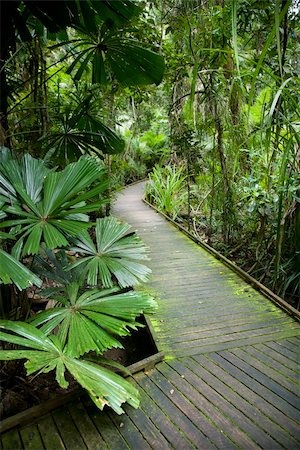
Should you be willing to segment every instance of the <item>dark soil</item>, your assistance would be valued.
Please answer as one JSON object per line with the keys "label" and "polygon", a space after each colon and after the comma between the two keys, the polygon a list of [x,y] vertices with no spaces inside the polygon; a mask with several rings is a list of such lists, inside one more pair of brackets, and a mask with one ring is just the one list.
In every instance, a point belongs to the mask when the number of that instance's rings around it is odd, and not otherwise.
{"label": "dark soil", "polygon": [[[0,417],[2,420],[23,411],[28,408],[35,406],[60,395],[71,391],[79,385],[76,382],[70,375],[66,374],[66,378],[69,382],[68,390],[60,388],[55,379],[55,372],[53,371],[47,374],[42,374],[35,376],[27,377],[22,362],[18,361],[3,362],[0,373],[1,381],[0,396],[1,400],[0,407]],[[130,336],[119,340],[125,348],[121,349],[112,349],[106,352],[103,356],[125,366],[128,366],[156,353],[157,351],[153,343],[151,335],[147,327],[134,332]],[[144,318],[140,318],[138,321],[145,324]]]}

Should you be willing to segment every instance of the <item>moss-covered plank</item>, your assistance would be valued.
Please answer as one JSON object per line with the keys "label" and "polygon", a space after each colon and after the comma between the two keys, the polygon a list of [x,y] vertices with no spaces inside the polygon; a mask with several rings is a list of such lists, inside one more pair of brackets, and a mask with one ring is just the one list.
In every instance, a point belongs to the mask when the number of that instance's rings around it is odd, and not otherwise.
{"label": "moss-covered plank", "polygon": [[63,443],[62,439],[54,422],[51,414],[47,414],[47,415],[40,419],[37,424],[40,433],[44,448],[49,449],[62,450],[66,448]]}
{"label": "moss-covered plank", "polygon": [[79,431],[75,425],[69,412],[67,407],[62,407],[54,411],[52,414],[54,421],[58,429],[64,444],[67,450],[85,450],[87,447],[84,442]]}
{"label": "moss-covered plank", "polygon": [[153,400],[152,395],[153,392],[150,385],[150,389],[147,394],[147,383],[143,383],[147,376],[141,373],[134,376],[140,392],[141,398],[141,408],[144,412],[151,420],[159,430],[159,431],[166,439],[169,443],[171,447],[177,449],[192,450],[194,447],[184,436],[183,432],[176,426],[168,416],[165,408],[162,408],[160,401],[158,404]]}
{"label": "moss-covered plank", "polygon": [[[281,331],[279,328],[269,328],[268,329],[260,330],[254,334],[255,333],[249,333],[247,337],[246,333],[236,336],[232,335],[222,336],[219,338],[212,338],[195,341],[180,345],[175,343],[172,347],[171,339],[167,346],[172,354],[176,356],[189,356],[211,352],[218,352],[222,350],[260,343],[280,339],[298,334],[299,334],[299,330],[293,328]],[[166,350],[166,346],[162,346],[162,350]]]}
{"label": "moss-covered plank", "polygon": [[192,358],[184,358],[184,365],[200,376],[214,391],[218,393],[235,407],[242,421],[244,416],[248,417],[253,424],[252,428],[255,433],[255,440],[264,448],[275,448],[279,445],[288,448],[297,448],[298,442],[286,431],[267,416],[263,411],[259,409],[255,403],[255,394],[243,385],[237,386],[236,380],[233,378],[220,367],[204,356],[199,356]]}
{"label": "moss-covered plank", "polygon": [[250,402],[255,402],[258,408],[262,410],[267,416],[287,430],[292,436],[299,436],[299,428],[297,424],[299,420],[299,413],[298,409],[289,404],[286,400],[269,389],[269,383],[266,379],[258,381],[248,374],[249,366],[244,364],[229,352],[222,352],[219,354],[213,353],[208,355],[209,359],[215,362],[227,372],[230,376],[232,388],[238,391],[242,389],[245,392],[244,385],[248,394],[250,394],[248,398]]}
{"label": "moss-covered plank", "polygon": [[96,427],[91,419],[88,415],[86,409],[81,401],[74,401],[69,405],[68,409],[74,422],[82,438],[88,449],[99,450],[104,450],[108,448],[98,431]]}
{"label": "moss-covered plank", "polygon": [[4,450],[23,450],[24,448],[19,432],[20,431],[16,428],[13,429],[4,433],[1,438],[2,446]]}
{"label": "moss-covered plank", "polygon": [[127,450],[129,449],[128,445],[124,439],[121,435],[119,431],[119,427],[116,427],[114,423],[108,416],[105,411],[99,411],[93,402],[89,399],[84,399],[84,405],[86,409],[89,416],[95,425],[98,431],[103,438],[108,448],[115,450]]}
{"label": "moss-covered plank", "polygon": [[44,448],[44,446],[37,425],[28,425],[26,426],[21,428],[19,432],[20,432],[21,437],[23,444],[24,449],[40,450]]}

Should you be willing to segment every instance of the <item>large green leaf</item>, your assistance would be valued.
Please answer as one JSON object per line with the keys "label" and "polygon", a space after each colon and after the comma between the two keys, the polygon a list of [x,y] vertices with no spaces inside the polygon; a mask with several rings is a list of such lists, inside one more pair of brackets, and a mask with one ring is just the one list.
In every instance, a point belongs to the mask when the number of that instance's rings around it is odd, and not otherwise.
{"label": "large green leaf", "polygon": [[156,303],[151,297],[143,293],[139,292],[118,293],[115,289],[105,290],[91,289],[80,295],[79,290],[79,284],[75,283],[70,283],[65,289],[65,293],[64,297],[54,295],[51,297],[59,303],[63,303],[63,307],[57,307],[41,312],[30,321],[34,326],[41,326],[41,330],[47,335],[58,327],[58,335],[63,347],[65,344],[68,352],[71,356],[79,356],[91,351],[101,354],[106,350],[113,347],[123,347],[114,336],[125,336],[130,334],[130,329],[136,329],[140,324],[135,321],[136,317],[143,313],[152,313],[156,308]]}
{"label": "large green leaf", "polygon": [[93,83],[106,84],[111,77],[111,73],[122,85],[129,86],[152,84],[152,83],[159,84],[162,80],[165,66],[163,57],[136,40],[122,37],[116,30],[108,30],[105,26],[100,33],[86,33],[81,41],[76,40],[76,47],[74,50],[76,56],[74,61],[67,70],[67,73],[71,73],[77,68],[74,78],[78,81],[82,76],[84,71],[88,71],[91,63]]}
{"label": "large green leaf", "polygon": [[77,267],[82,269],[87,274],[87,283],[94,286],[100,282],[105,287],[111,287],[115,284],[114,280],[114,276],[120,287],[129,287],[147,280],[151,270],[144,265],[135,260],[147,260],[147,251],[145,246],[141,240],[135,235],[128,235],[131,227],[125,223],[120,223],[115,217],[105,217],[96,221],[95,235],[96,243],[94,243],[88,233],[82,233],[79,239],[75,240],[73,250],[83,256],[71,266],[70,269]]}
{"label": "large green leaf", "polygon": [[155,83],[157,86],[162,80],[164,69],[164,60],[162,56],[144,47],[136,41],[127,39],[112,39],[106,43],[107,47],[106,54],[107,60],[115,76],[120,83],[127,86],[134,85],[142,85]]}
{"label": "large green leaf", "polygon": [[[23,244],[22,255],[38,253],[41,243],[45,243],[47,248],[52,249],[66,246],[70,236],[77,236],[84,230],[91,226],[87,213],[98,210],[102,202],[99,199],[99,194],[105,191],[108,183],[104,177],[104,168],[92,157],[82,157],[76,163],[70,164],[60,172],[50,171],[44,167],[42,163],[29,156],[25,155],[20,162],[9,160],[0,164],[0,174],[6,182],[0,182],[3,193],[3,198],[9,205],[1,207],[5,213],[12,216],[13,220],[8,218],[0,223],[0,228],[11,228],[12,233],[20,237],[16,245],[21,248]],[[11,185],[15,192],[14,202],[11,206]],[[89,188],[94,182],[98,182],[95,187]]]}
{"label": "large green leaf", "polygon": [[124,412],[120,405],[127,402],[136,409],[139,405],[139,394],[134,386],[120,376],[106,368],[92,362],[81,359],[74,358],[69,352],[67,348],[63,348],[62,344],[57,336],[47,337],[42,331],[37,329],[32,325],[21,322],[1,321],[0,322],[0,340],[31,349],[29,350],[0,350],[0,360],[27,359],[25,365],[28,375],[35,373],[47,373],[53,370],[56,370],[56,379],[59,385],[63,388],[68,388],[68,383],[65,377],[66,371],[69,371],[76,381],[84,388],[85,388],[96,405],[102,410],[105,405],[111,407],[116,413],[120,414]]}
{"label": "large green leaf", "polygon": [[27,268],[19,261],[11,255],[0,249],[0,283],[7,284],[14,283],[20,291],[32,285],[41,286],[42,282],[38,277]]}
{"label": "large green leaf", "polygon": [[[41,199],[41,192],[44,179],[50,171],[45,165],[42,160],[34,159],[30,154],[25,154],[21,160],[11,159],[7,160],[4,162],[0,163],[0,171],[8,183],[10,183],[13,188],[14,189],[8,188],[4,191],[6,195],[10,195],[11,193],[16,191],[16,187],[24,188],[29,197],[33,203],[38,203]],[[0,178],[0,186],[3,181],[3,178]]]}
{"label": "large green leaf", "polygon": [[97,154],[102,160],[104,154],[112,154],[119,153],[124,150],[125,145],[123,139],[117,135],[114,131],[102,123],[96,112],[92,114],[88,104],[92,101],[91,95],[87,93],[86,99],[80,102],[72,113],[68,112],[62,119],[60,129],[50,133],[43,138],[43,144],[47,150],[51,151],[55,158],[61,160],[75,161],[83,154],[89,153],[93,155]]}

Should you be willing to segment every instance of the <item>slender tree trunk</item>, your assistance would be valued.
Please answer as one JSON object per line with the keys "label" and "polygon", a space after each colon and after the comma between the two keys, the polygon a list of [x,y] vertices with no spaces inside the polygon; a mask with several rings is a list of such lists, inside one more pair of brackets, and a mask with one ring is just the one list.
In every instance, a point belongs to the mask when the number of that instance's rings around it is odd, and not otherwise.
{"label": "slender tree trunk", "polygon": [[[108,121],[109,125],[112,129],[115,129],[114,113],[115,111],[115,87],[113,86],[108,96],[109,117]],[[105,211],[106,216],[110,215],[111,209],[111,189],[110,184],[106,192],[106,193],[109,199],[108,203],[106,204]],[[107,175],[110,180],[111,176],[111,155],[107,154],[105,157],[105,161],[106,165]]]}
{"label": "slender tree trunk", "polygon": [[224,243],[229,243],[230,239],[230,223],[232,211],[231,204],[232,199],[230,185],[228,177],[227,163],[224,151],[223,140],[223,128],[221,118],[218,112],[217,105],[215,105],[215,121],[217,137],[217,146],[221,167],[223,183],[223,191],[224,199],[223,197],[222,226],[222,235]]}
{"label": "slender tree trunk", "polygon": [[10,135],[9,131],[9,127],[7,114],[8,110],[8,91],[7,78],[6,69],[3,67],[1,67],[0,76],[0,145],[5,146],[11,149],[11,144],[9,136]]}

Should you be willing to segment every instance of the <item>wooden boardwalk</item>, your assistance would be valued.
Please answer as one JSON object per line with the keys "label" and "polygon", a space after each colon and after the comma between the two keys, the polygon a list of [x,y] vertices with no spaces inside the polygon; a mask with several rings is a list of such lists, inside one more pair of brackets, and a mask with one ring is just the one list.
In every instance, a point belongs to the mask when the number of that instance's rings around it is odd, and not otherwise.
{"label": "wooden boardwalk", "polygon": [[130,223],[150,248],[151,260],[149,264],[153,272],[150,288],[158,297],[159,311],[151,320],[159,350],[164,351],[166,358],[152,370],[134,375],[132,381],[140,388],[141,406],[138,411],[126,406],[126,415],[118,416],[110,411],[99,412],[85,396],[51,412],[33,423],[7,432],[2,437],[1,445],[4,450],[25,448],[54,450],[59,449],[156,449],[262,449],[272,450],[284,448],[290,450],[300,448],[300,378],[299,357],[300,327],[298,322],[256,291],[230,270],[189,239],[142,202],[143,184],[129,187],[119,195],[114,207],[114,214]]}

